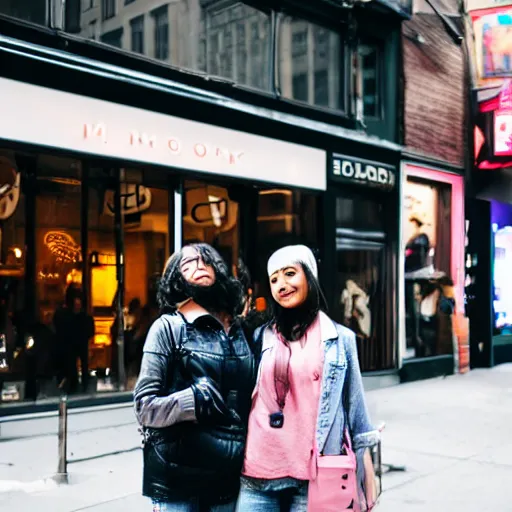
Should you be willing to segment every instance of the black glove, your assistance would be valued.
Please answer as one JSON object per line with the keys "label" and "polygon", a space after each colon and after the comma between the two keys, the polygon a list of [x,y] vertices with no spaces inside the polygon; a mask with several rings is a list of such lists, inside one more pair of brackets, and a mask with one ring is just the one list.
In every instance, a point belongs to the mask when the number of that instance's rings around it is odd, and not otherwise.
{"label": "black glove", "polygon": [[203,423],[229,423],[231,415],[215,382],[207,377],[202,377],[195,382],[191,387],[193,391],[195,399],[195,413],[197,421]]}

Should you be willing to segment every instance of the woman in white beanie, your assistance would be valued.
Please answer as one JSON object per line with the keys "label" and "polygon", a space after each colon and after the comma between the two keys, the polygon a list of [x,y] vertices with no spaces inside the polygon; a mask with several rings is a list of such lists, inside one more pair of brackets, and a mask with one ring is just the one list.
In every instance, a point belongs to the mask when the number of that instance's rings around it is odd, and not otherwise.
{"label": "woman in white beanie", "polygon": [[365,401],[354,333],[331,320],[325,313],[326,304],[318,282],[317,262],[310,249],[302,245],[284,247],[276,252],[267,261],[271,292],[271,321],[256,331],[255,338],[260,356],[260,363],[249,422],[241,489],[237,507],[237,512],[305,512],[308,508],[308,489],[310,481],[315,480],[317,468],[317,455],[339,455],[342,450],[344,432],[349,431],[357,461],[356,486],[354,483],[354,500],[349,509],[366,511],[371,509],[376,499],[373,469],[368,449],[379,441],[379,433],[371,425]]}

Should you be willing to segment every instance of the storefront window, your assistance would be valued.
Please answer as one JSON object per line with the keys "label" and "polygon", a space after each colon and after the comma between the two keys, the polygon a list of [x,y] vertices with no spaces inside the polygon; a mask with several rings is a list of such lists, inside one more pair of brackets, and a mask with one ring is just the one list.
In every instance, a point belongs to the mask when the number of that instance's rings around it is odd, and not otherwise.
{"label": "storefront window", "polygon": [[48,21],[47,14],[48,16],[47,0],[0,0],[0,14],[4,14],[26,21],[41,25],[47,25]]}
{"label": "storefront window", "polygon": [[253,275],[255,298],[259,298],[258,306],[261,310],[265,308],[265,300],[270,294],[268,282],[267,265],[268,258],[276,250],[286,245],[302,243],[308,245],[314,252],[318,252],[318,231],[317,227],[318,197],[314,195],[285,189],[268,189],[259,192],[258,197],[257,237],[254,241],[257,254],[253,265],[254,271]]}
{"label": "storefront window", "polygon": [[446,184],[408,179],[404,191],[403,235],[405,243],[405,281],[407,357],[421,357],[453,353],[452,315],[455,308],[454,285],[451,273],[452,239],[451,185]]}
{"label": "storefront window", "polygon": [[[143,346],[148,331],[158,312],[156,301],[156,286],[169,254],[174,234],[169,222],[169,179],[166,173],[132,169],[93,168],[86,162],[50,155],[18,154],[2,151],[0,157],[0,226],[0,376],[1,402],[57,396],[61,393],[93,393],[123,389],[132,389],[139,372]],[[118,339],[124,339],[123,352],[119,350]]]}
{"label": "storefront window", "polygon": [[7,402],[22,399],[24,394],[24,377],[27,358],[26,344],[22,335],[18,335],[18,330],[24,319],[24,284],[26,251],[25,246],[25,195],[22,188],[22,176],[13,152],[0,151],[0,298],[0,402]]}
{"label": "storefront window", "polygon": [[386,213],[382,202],[353,195],[352,197],[338,197],[336,201],[336,299],[333,315],[336,320],[350,328],[356,335],[360,363],[363,371],[381,370],[394,367],[394,348],[392,332],[392,321],[393,315],[391,294],[394,286],[393,279],[394,274],[391,268],[388,252],[388,235],[385,230],[386,220]]}
{"label": "storefront window", "polygon": [[512,274],[512,208],[510,205],[492,201],[491,206],[491,212],[493,239],[494,248],[493,255],[493,295],[494,335],[508,335],[512,334],[512,289],[510,285]]}
{"label": "storefront window", "polygon": [[[116,246],[115,213],[115,196],[117,172],[92,169],[89,180],[88,253],[90,311],[94,319],[95,333],[89,352],[89,367],[96,384],[96,391],[106,391],[114,389],[120,377],[124,374],[127,388],[132,389],[137,378],[142,357],[142,349],[150,326],[158,314],[156,299],[156,285],[169,255],[170,239],[172,232],[169,228],[169,196],[165,177],[156,179],[151,172],[132,169],[121,171],[121,182],[119,188],[123,230],[122,243],[122,259],[124,270],[122,285],[123,329],[123,353],[121,357],[118,348],[119,325],[117,320],[118,302],[120,297],[118,268],[116,264],[116,252],[121,249]],[[118,371],[121,358],[125,372]]]}
{"label": "storefront window", "polygon": [[239,219],[239,203],[231,198],[227,188],[198,181],[185,181],[185,199],[183,223],[183,244],[202,242],[212,245],[223,257],[231,271],[235,274],[240,250]]}
{"label": "storefront window", "polygon": [[[82,253],[81,248],[81,164],[76,160],[44,155],[38,155],[35,160],[36,164],[35,185],[35,236],[34,240],[36,260],[35,267],[36,296],[35,321],[31,332],[37,344],[38,353],[37,396],[57,393],[57,388],[68,391],[78,391],[79,381],[85,381],[86,369],[84,363],[85,359],[78,357],[87,352],[88,338],[82,339],[82,326],[69,321],[68,314],[71,310],[78,312],[82,307],[78,294],[72,299],[66,292],[72,285],[81,290]],[[80,377],[83,369],[84,376]]]}
{"label": "storefront window", "polygon": [[153,2],[140,0],[132,3],[118,2],[110,1],[102,1],[95,7],[81,13],[81,36],[90,38],[90,24],[95,24],[97,35],[102,42],[125,50],[143,54],[178,68],[201,72],[261,90],[270,90],[270,52],[271,44],[270,15],[237,1],[200,3],[189,0],[181,0],[157,7]]}
{"label": "storefront window", "polygon": [[283,97],[321,107],[325,107],[339,110],[344,108],[343,99],[344,90],[343,57],[341,38],[337,32],[301,19],[290,17],[285,17],[280,21],[279,30],[278,61],[279,67],[279,83],[280,91]]}

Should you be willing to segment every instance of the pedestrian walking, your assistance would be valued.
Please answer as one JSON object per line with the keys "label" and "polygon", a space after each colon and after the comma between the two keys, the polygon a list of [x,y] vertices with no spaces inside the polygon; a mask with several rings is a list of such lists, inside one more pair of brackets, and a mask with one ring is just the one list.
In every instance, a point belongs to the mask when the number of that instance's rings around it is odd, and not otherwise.
{"label": "pedestrian walking", "polygon": [[238,512],[324,512],[348,510],[370,511],[376,500],[375,476],[369,449],[379,442],[379,432],[371,425],[365,401],[354,333],[331,320],[324,311],[327,307],[317,279],[317,263],[311,250],[304,245],[283,247],[270,257],[267,267],[271,292],[271,321],[256,331],[255,338],[260,360],[257,381],[253,396],[240,494],[237,507]]}
{"label": "pedestrian walking", "polygon": [[217,252],[207,244],[194,244],[185,247],[169,259],[159,285],[158,300],[164,314],[151,326],[144,348],[140,375],[134,391],[136,415],[144,431],[144,451],[143,494],[152,500],[154,512],[231,512],[235,509],[245,448],[246,430],[255,373],[254,358],[243,332],[239,318],[245,299],[242,286],[229,272],[225,263]]}

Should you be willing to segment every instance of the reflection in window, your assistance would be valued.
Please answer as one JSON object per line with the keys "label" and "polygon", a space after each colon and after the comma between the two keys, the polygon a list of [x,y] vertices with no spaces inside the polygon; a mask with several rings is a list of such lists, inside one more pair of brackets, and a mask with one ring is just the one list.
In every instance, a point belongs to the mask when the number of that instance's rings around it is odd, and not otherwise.
{"label": "reflection in window", "polygon": [[48,25],[47,12],[47,4],[46,0],[8,0],[0,2],[0,13],[19,19],[41,25]]}
{"label": "reflection in window", "polygon": [[144,16],[140,16],[130,21],[131,31],[131,50],[134,52],[144,54]]}
{"label": "reflection in window", "polygon": [[[97,14],[91,11],[84,19],[81,36],[91,38],[90,24],[99,21],[97,37],[103,42],[119,48],[147,55],[181,69],[187,69],[220,77],[255,89],[270,90],[270,51],[271,45],[270,16],[261,11],[237,1],[229,0],[222,2],[198,2],[194,0],[177,0],[156,8],[149,2],[137,2],[137,10],[141,15],[130,22],[130,34],[123,38],[123,29],[126,25],[127,18],[134,10],[133,6],[125,7],[125,2],[120,2],[117,13],[115,0],[102,0],[102,20],[110,20],[107,24],[93,18]],[[152,21],[152,44],[144,44],[144,24],[143,17],[149,14]]]}
{"label": "reflection in window", "polygon": [[380,51],[377,43],[363,43],[358,48],[360,63],[361,67],[363,110],[365,116],[372,117],[380,117],[380,92],[381,82],[379,61],[380,57]]}
{"label": "reflection in window", "polygon": [[268,277],[266,270],[267,260],[272,253],[279,248],[291,244],[304,243],[314,250],[318,248],[317,213],[317,196],[284,189],[260,190],[258,200],[257,237],[256,247],[258,248],[255,277],[255,288],[256,296],[262,298],[269,296]]}
{"label": "reflection in window", "polygon": [[[22,189],[21,176],[14,153],[2,150],[0,154],[0,221],[0,356],[0,376],[5,380],[9,381],[9,375],[23,375],[27,356],[22,346],[22,337],[17,330],[26,323],[23,317],[24,299],[24,282],[26,253],[25,246],[25,196]],[[0,401],[20,399],[22,390],[13,385],[9,386],[6,382],[0,390],[1,394]]]}
{"label": "reflection in window", "polygon": [[270,24],[269,17],[263,13],[251,7],[238,3],[234,3],[222,9],[212,9],[205,12],[206,21],[207,73],[229,79],[245,85],[260,89],[269,89],[269,68]]}
{"label": "reflection in window", "polygon": [[318,106],[339,109],[343,109],[342,96],[343,92],[342,61],[342,48],[340,35],[333,31],[306,21],[290,17],[286,17],[281,20],[279,28],[279,44],[278,48],[279,76],[281,93],[284,97]]}
{"label": "reflection in window", "polygon": [[183,219],[183,243],[205,242],[215,247],[224,259],[230,269],[234,270],[238,262],[238,256],[240,247],[239,226],[239,206],[238,202],[230,198],[227,188],[220,187],[197,181],[185,181],[185,213]]}
{"label": "reflection in window", "polygon": [[168,6],[164,6],[163,8],[159,9],[153,13],[154,25],[155,58],[162,60],[167,60],[169,56],[169,35],[168,12]]}
{"label": "reflection in window", "polygon": [[116,15],[116,0],[101,0],[102,4],[102,16],[103,20],[106,20],[112,18]]}
{"label": "reflection in window", "polygon": [[101,35],[101,42],[117,48],[122,48],[122,37],[123,33],[122,29],[117,29],[110,32],[107,32]]}

